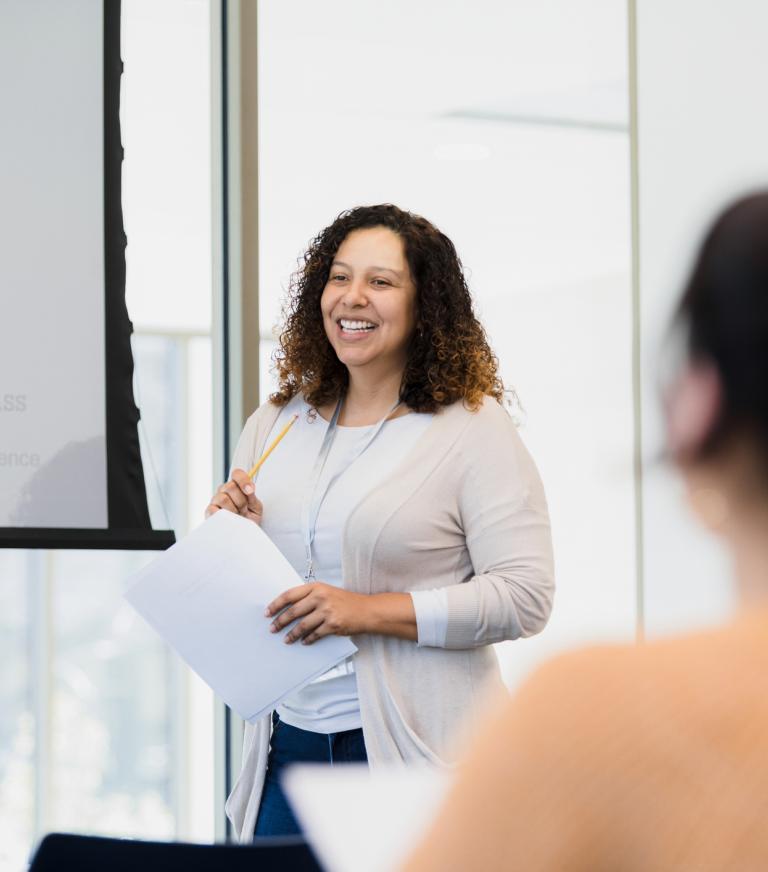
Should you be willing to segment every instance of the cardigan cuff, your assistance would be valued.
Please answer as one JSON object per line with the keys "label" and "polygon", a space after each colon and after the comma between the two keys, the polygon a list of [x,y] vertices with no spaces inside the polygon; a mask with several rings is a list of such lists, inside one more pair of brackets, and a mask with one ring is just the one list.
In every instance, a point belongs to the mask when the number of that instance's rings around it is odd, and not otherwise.
{"label": "cardigan cuff", "polygon": [[448,603],[444,588],[410,591],[416,617],[418,638],[417,643],[418,647],[433,647],[444,648],[446,643],[446,636],[448,620]]}
{"label": "cardigan cuff", "polygon": [[473,648],[484,643],[478,640],[478,624],[479,606],[477,585],[471,582],[453,585],[445,588],[448,607],[448,622],[445,640],[445,647],[456,649]]}

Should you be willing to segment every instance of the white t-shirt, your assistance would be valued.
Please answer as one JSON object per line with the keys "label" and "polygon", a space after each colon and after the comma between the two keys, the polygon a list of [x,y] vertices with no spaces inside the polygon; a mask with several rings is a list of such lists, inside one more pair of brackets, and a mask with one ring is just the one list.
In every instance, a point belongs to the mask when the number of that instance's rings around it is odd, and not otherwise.
{"label": "white t-shirt", "polygon": [[[361,443],[369,437],[372,427],[338,427],[318,485],[318,495],[323,493],[329,480],[341,469],[349,468],[335,479],[325,495],[318,514],[313,545],[313,567],[316,580],[342,587],[341,546],[343,528],[353,508],[375,487],[394,471],[430,424],[433,415],[410,413],[386,422],[368,448],[349,466]],[[298,420],[261,470],[256,483],[256,492],[264,507],[262,527],[302,578],[307,570],[301,512],[328,423],[316,413],[312,417],[309,405],[298,395],[283,408],[268,439],[267,444],[294,413],[299,415]],[[290,725],[315,732],[330,733],[359,728],[361,724],[354,665],[351,658],[288,697],[278,708],[279,717]],[[439,644],[447,625],[447,605],[439,592],[423,591],[414,596],[420,644]]]}

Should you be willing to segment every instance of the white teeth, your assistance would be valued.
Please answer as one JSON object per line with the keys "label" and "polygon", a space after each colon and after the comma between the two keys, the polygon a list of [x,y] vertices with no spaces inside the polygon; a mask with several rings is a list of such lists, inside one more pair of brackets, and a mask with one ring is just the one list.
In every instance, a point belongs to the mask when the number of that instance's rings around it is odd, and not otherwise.
{"label": "white teeth", "polygon": [[375,328],[376,325],[368,321],[340,319],[340,323],[342,328],[346,331],[369,330]]}

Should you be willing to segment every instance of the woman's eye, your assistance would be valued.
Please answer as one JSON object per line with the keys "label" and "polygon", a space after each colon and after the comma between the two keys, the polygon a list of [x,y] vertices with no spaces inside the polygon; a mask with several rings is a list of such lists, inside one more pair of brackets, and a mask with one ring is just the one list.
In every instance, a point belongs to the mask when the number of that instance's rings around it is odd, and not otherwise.
{"label": "woman's eye", "polygon": [[373,279],[372,283],[375,285],[380,287],[384,286],[388,286],[391,284],[387,281],[382,279]]}
{"label": "woman's eye", "polygon": [[334,281],[342,281],[346,280],[346,276],[341,274],[337,274],[339,275],[334,275],[331,280]]}

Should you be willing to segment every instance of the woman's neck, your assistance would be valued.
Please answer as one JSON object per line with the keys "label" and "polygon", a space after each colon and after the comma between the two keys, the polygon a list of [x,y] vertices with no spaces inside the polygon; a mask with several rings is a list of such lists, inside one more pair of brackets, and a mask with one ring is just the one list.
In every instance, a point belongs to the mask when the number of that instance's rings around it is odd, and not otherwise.
{"label": "woman's neck", "polygon": [[351,369],[348,388],[345,396],[339,423],[345,426],[364,426],[376,423],[388,413],[398,401],[402,382],[402,369],[385,374],[369,374],[355,371]]}

